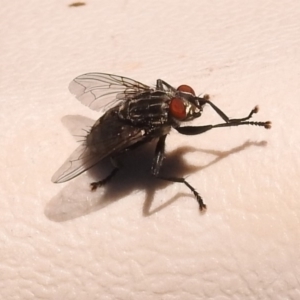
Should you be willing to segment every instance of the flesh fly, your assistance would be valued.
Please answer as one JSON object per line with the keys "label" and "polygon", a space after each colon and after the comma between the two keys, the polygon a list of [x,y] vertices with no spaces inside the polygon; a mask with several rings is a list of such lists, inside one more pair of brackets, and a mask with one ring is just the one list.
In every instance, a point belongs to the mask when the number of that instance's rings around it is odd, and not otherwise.
{"label": "flesh fly", "polygon": [[[87,134],[84,141],[55,173],[52,178],[53,183],[60,183],[70,180],[94,166],[108,156],[114,163],[115,168],[107,177],[97,182],[91,183],[91,189],[94,190],[108,182],[118,171],[116,160],[123,153],[157,138],[157,143],[151,169],[151,173],[157,178],[173,182],[177,182],[185,184],[195,196],[201,210],[206,208],[202,198],[195,188],[182,178],[171,175],[163,175],[160,171],[164,157],[166,137],[172,128],[185,135],[197,135],[215,128],[251,125],[263,127],[267,129],[271,128],[271,122],[256,122],[248,120],[259,110],[257,105],[246,117],[231,119],[209,99],[209,95],[197,96],[192,88],[187,85],[181,85],[176,89],[163,80],[158,79],[154,88],[129,78],[105,73],[89,73],[77,77],[70,83],[69,90],[75,95],[78,100],[92,109],[98,111],[104,110],[105,112],[95,123]],[[193,126],[181,126],[182,124],[200,117],[205,105],[210,105],[224,122],[215,125]]]}

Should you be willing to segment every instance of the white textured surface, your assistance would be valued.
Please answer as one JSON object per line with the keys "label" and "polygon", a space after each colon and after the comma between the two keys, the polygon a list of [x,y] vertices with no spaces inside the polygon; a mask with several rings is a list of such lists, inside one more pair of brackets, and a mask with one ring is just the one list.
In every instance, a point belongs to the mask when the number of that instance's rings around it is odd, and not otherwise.
{"label": "white textured surface", "polygon": [[[0,144],[0,299],[219,299],[300,299],[300,200],[299,183],[300,173],[299,154],[300,140],[299,125],[300,1],[294,1],[140,1],[88,1],[86,6],[68,8],[69,1],[7,1],[1,5],[0,104],[1,131]],[[174,161],[180,165],[180,170],[201,193],[208,207],[207,214],[199,215],[197,205],[184,186],[158,182],[150,177],[123,172],[106,191],[100,191],[105,199],[99,202],[87,192],[88,175],[84,175],[69,183],[57,185],[51,183],[50,177],[77,145],[60,120],[65,114],[81,114],[95,119],[98,115],[83,106],[70,95],[67,89],[69,81],[79,74],[92,71],[107,72],[128,76],[151,85],[159,77],[174,85],[188,83],[198,92],[212,93],[214,102],[231,116],[243,116],[257,103],[261,109],[255,120],[272,120],[274,125],[271,131],[251,127],[216,130],[197,137],[187,137],[174,133],[168,138],[167,149]],[[208,108],[200,124],[219,120]],[[176,147],[196,147],[182,150],[182,156],[176,156]]]}

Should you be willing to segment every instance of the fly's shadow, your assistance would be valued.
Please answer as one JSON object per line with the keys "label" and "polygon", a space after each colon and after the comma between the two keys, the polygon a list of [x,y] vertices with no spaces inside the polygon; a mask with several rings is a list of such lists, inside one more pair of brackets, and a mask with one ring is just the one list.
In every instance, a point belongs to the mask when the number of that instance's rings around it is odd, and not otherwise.
{"label": "fly's shadow", "polygon": [[[156,144],[155,140],[138,148],[123,154],[120,159],[121,169],[110,182],[94,191],[91,192],[90,183],[106,177],[110,173],[113,168],[109,159],[105,159],[97,165],[80,176],[74,179],[69,183],[54,197],[50,200],[45,209],[45,215],[50,219],[57,222],[61,222],[76,218],[93,212],[101,209],[128,195],[141,191],[145,191],[146,196],[143,207],[143,216],[149,216],[159,211],[178,199],[183,196],[188,196],[192,199],[194,199],[193,195],[189,193],[180,193],[168,200],[158,207],[151,210],[151,207],[154,197],[156,191],[164,188],[172,183],[154,178],[150,173],[151,166]],[[181,147],[171,152],[168,152],[162,168],[162,173],[167,174],[176,174],[176,176],[184,177],[210,166],[232,154],[243,150],[251,146],[265,146],[267,142],[252,142],[248,141],[240,146],[227,151],[221,151],[198,149],[191,147]],[[77,141],[81,142],[89,128],[93,125],[95,121],[85,117],[79,116],[65,116],[62,121]],[[184,154],[196,151],[211,154],[215,158],[205,165],[197,166],[188,164],[184,159]]]}

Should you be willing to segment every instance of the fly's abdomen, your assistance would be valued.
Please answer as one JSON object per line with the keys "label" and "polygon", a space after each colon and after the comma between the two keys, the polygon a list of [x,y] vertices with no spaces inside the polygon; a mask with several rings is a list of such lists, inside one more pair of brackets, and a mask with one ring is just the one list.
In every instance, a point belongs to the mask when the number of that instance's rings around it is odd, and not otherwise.
{"label": "fly's abdomen", "polygon": [[166,124],[168,121],[168,109],[169,105],[168,102],[169,98],[166,93],[158,91],[159,92],[148,92],[141,94],[134,98],[127,100],[124,104],[120,106],[119,110],[119,114],[120,118],[128,121],[135,125],[147,125],[145,126],[154,125],[152,126]]}

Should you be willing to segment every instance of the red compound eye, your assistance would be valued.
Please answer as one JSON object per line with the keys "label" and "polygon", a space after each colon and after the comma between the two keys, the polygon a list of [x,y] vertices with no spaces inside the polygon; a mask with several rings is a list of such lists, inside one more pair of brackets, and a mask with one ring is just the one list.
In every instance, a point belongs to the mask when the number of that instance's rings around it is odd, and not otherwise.
{"label": "red compound eye", "polygon": [[180,85],[177,89],[177,91],[189,93],[195,96],[195,92],[194,91],[190,86],[186,85]]}
{"label": "red compound eye", "polygon": [[186,112],[184,103],[182,99],[178,98],[172,98],[171,102],[170,103],[170,107],[169,105],[170,112],[172,116],[179,120],[182,120],[186,118]]}

